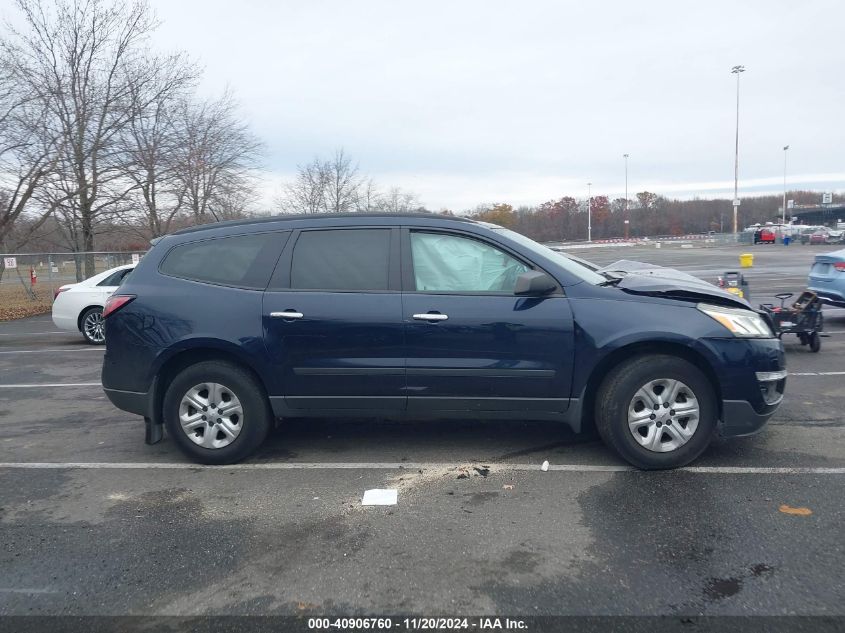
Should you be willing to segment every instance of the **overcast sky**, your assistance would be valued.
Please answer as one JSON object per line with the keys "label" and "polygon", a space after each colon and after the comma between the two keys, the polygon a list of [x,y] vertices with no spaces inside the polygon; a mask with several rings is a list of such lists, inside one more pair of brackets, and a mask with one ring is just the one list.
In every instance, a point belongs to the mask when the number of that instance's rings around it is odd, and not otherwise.
{"label": "overcast sky", "polygon": [[204,93],[220,93],[228,84],[238,96],[244,115],[267,146],[265,186],[267,198],[299,164],[343,146],[381,186],[397,185],[415,191],[429,208],[467,209],[484,202],[535,204],[564,195],[586,196],[588,182],[593,182],[593,193],[620,197],[624,191],[624,153],[629,153],[629,189],[680,197],[730,195],[733,187],[736,82],[730,67],[745,64],[740,87],[740,195],[782,190],[784,145],[789,144],[788,185],[821,190],[845,190],[845,1],[584,2],[490,1],[371,2],[365,1],[150,0],[163,24],[156,35],[157,48],[186,50],[205,67]]}

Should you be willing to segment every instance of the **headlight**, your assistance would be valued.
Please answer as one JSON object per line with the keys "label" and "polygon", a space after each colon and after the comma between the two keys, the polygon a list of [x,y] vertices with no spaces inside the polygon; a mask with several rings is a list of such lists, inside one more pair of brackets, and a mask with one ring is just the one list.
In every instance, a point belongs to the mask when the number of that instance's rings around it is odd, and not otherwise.
{"label": "headlight", "polygon": [[730,330],[736,337],[751,338],[772,338],[773,334],[768,325],[760,315],[750,310],[706,304],[698,304],[697,308]]}

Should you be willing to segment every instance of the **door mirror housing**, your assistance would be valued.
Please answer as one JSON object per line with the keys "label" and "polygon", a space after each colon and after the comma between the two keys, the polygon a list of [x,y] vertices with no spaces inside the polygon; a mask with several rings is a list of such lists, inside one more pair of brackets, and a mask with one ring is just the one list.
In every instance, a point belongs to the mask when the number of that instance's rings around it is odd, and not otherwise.
{"label": "door mirror housing", "polygon": [[522,296],[541,296],[554,291],[558,286],[557,282],[545,272],[537,271],[527,271],[517,277],[514,288],[514,294]]}

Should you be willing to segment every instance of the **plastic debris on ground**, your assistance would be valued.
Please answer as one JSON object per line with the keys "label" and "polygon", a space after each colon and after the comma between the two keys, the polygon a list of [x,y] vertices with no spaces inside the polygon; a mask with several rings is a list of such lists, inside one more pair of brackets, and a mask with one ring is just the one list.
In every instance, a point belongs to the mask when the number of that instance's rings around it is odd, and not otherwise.
{"label": "plastic debris on ground", "polygon": [[398,500],[398,489],[371,489],[365,491],[362,500],[362,505],[367,506],[376,505],[380,506],[391,505],[396,505]]}
{"label": "plastic debris on ground", "polygon": [[545,472],[549,470],[549,463],[547,460],[543,462],[541,466],[541,471]]}

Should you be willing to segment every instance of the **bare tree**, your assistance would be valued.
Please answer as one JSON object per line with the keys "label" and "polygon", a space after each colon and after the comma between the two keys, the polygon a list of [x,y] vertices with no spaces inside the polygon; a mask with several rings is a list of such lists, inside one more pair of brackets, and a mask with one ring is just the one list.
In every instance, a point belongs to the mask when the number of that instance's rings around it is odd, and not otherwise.
{"label": "bare tree", "polygon": [[415,194],[404,191],[398,187],[391,187],[386,194],[382,195],[377,207],[381,211],[389,213],[404,213],[418,210],[421,206]]}
{"label": "bare tree", "polygon": [[[46,124],[57,134],[65,148],[59,167],[60,178],[54,183],[67,198],[69,208],[80,224],[81,248],[93,252],[95,225],[99,218],[125,200],[128,190],[121,181],[120,154],[116,146],[117,138],[134,114],[131,88],[154,80],[157,61],[144,56],[146,39],[155,26],[153,17],[144,0],[107,2],[103,0],[76,1],[72,0],[16,0],[26,26],[25,32],[12,29],[13,38],[5,43],[3,54],[13,59],[19,76],[25,80],[29,92],[44,100],[51,115]],[[93,257],[87,257],[85,264],[86,276],[94,273]]]}
{"label": "bare tree", "polygon": [[327,212],[340,213],[354,211],[362,183],[361,179],[358,174],[358,166],[352,164],[351,158],[345,154],[344,148],[335,151],[334,157],[324,163],[323,169],[327,175],[327,186],[325,192],[325,207]]}
{"label": "bare tree", "polygon": [[257,201],[257,196],[253,187],[237,187],[233,189],[225,187],[218,187],[211,200],[209,210],[216,219],[220,221],[244,218],[254,216],[253,209]]}
{"label": "bare tree", "polygon": [[364,182],[358,174],[358,166],[353,164],[351,159],[341,147],[331,159],[323,160],[317,157],[305,165],[298,165],[296,178],[284,187],[283,195],[278,203],[284,213],[341,213],[359,210],[360,199],[364,188]]}
{"label": "bare tree", "polygon": [[[26,237],[40,228],[56,207],[38,205],[35,195],[38,190],[53,175],[62,150],[61,142],[45,128],[46,113],[41,100],[32,97],[21,84],[13,66],[7,57],[0,60],[0,251],[15,251],[25,242]],[[18,221],[24,218],[28,220],[24,231],[14,235],[13,231]],[[0,260],[0,278],[4,272],[3,262]]]}
{"label": "bare tree", "polygon": [[230,197],[234,192],[245,193],[252,185],[251,170],[257,167],[262,150],[262,144],[249,130],[246,124],[237,118],[237,105],[231,93],[227,91],[220,99],[201,102],[186,100],[180,106],[177,123],[180,133],[178,137],[177,162],[175,170],[176,177],[184,188],[185,202],[197,222],[206,222],[209,216],[218,221],[211,204],[217,194],[224,192]]}
{"label": "bare tree", "polygon": [[363,212],[371,212],[379,210],[379,206],[382,199],[382,195],[378,189],[373,179],[369,178],[363,182],[359,188],[356,203],[356,211]]}
{"label": "bare tree", "polygon": [[283,192],[278,204],[282,213],[296,213],[311,214],[325,212],[326,206],[326,191],[329,185],[330,176],[325,167],[325,163],[318,158],[314,158],[310,163],[297,166],[297,175],[292,182],[284,185]]}
{"label": "bare tree", "polygon": [[129,90],[134,114],[120,135],[119,147],[123,154],[121,169],[132,186],[131,203],[124,221],[130,226],[135,226],[139,209],[150,237],[156,237],[169,232],[172,221],[183,209],[186,196],[185,182],[179,177],[180,158],[179,145],[185,133],[179,124],[185,122],[174,114],[179,104],[187,98],[188,91],[193,88],[199,72],[181,56],[173,56],[159,62],[150,81],[137,83],[131,80]]}

